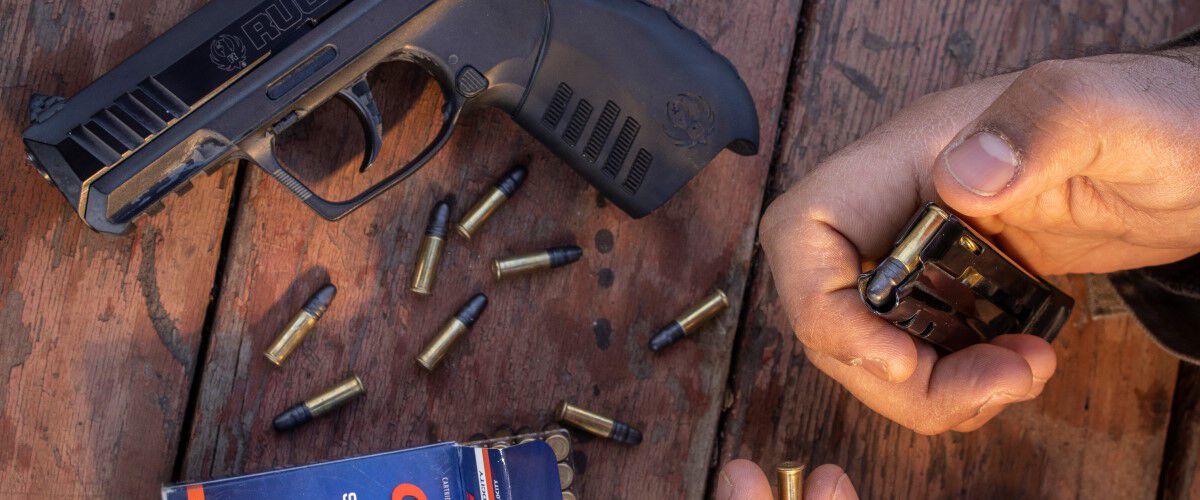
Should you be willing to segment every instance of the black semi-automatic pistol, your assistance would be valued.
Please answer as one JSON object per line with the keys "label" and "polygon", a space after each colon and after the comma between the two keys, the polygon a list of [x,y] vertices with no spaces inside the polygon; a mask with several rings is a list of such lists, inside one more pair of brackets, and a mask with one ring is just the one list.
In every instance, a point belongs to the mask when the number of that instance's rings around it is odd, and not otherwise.
{"label": "black semi-automatic pistol", "polygon": [[[335,221],[415,173],[446,144],[462,111],[476,107],[499,107],[630,215],[639,218],[658,208],[726,148],[745,156],[757,153],[759,134],[756,111],[749,92],[731,63],[665,11],[636,0],[213,0],[71,99],[35,95],[29,107],[34,125],[23,135],[30,160],[66,197],[89,226],[103,232],[120,233],[167,194],[184,187],[196,173],[238,157],[253,161],[323,217]],[[394,60],[416,63],[431,74],[444,94],[443,125],[434,140],[410,162],[367,190],[342,202],[320,198],[276,157],[274,138],[335,96],[344,100],[359,114],[367,139],[364,168],[374,162],[382,143],[382,119],[365,77],[374,66]]]}
{"label": "black semi-automatic pistol", "polygon": [[911,334],[949,351],[955,351],[1006,334],[1031,334],[1052,342],[1069,317],[1074,303],[1073,299],[1046,281],[1025,270],[956,216],[930,202],[920,210],[899,237],[892,253],[879,267],[859,277],[859,288],[864,302],[876,314],[890,321]]}

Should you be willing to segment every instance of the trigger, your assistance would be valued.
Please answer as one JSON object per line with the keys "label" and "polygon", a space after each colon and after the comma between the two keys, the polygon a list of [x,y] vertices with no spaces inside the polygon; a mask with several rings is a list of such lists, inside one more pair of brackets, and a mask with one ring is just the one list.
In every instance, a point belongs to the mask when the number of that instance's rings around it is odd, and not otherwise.
{"label": "trigger", "polygon": [[368,82],[365,77],[352,85],[340,91],[338,95],[348,102],[354,111],[358,114],[362,124],[366,141],[366,150],[360,172],[364,172],[376,161],[382,146],[382,137],[383,127],[381,114],[371,92]]}

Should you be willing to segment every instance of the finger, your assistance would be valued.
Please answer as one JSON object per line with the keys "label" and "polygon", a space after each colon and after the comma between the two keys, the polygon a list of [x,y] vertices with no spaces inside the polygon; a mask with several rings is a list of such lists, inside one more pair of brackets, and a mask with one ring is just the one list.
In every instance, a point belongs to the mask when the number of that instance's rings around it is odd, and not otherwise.
{"label": "finger", "polygon": [[866,366],[882,380],[901,381],[909,377],[916,364],[916,348],[909,336],[868,313],[855,292],[862,255],[879,256],[887,250],[895,236],[922,201],[935,195],[927,171],[941,148],[993,100],[1014,77],[1003,76],[941,94],[905,112],[858,143],[833,157],[773,203],[762,220],[761,240],[782,303],[801,342],[850,366]]}
{"label": "finger", "polygon": [[858,273],[857,252],[829,226],[824,224],[806,224],[764,235],[764,245],[780,297],[797,337],[806,347],[826,354],[849,366],[862,366],[881,380],[902,381],[909,377],[916,365],[916,347],[912,337],[871,313],[863,304],[856,286]]}
{"label": "finger", "polygon": [[[1030,400],[1040,396],[1046,384],[1056,371],[1057,361],[1053,348],[1042,338],[1030,335],[1004,335],[994,339],[989,343],[1014,351],[1024,358],[1030,367],[1033,382],[1029,393],[1023,399],[1013,403]],[[977,430],[1005,409],[1007,406],[995,406],[991,409],[953,428],[957,432],[971,432]]]}
{"label": "finger", "polygon": [[[1108,111],[1126,86],[1122,78],[1114,78],[1114,64],[1122,59],[1112,57],[1038,63],[1026,70],[976,119],[962,130],[939,157],[934,172],[934,181],[940,196],[953,209],[968,216],[979,217],[995,215],[1062,185],[1079,174],[1098,175],[1094,167],[1104,153],[1105,132],[1112,124]],[[1073,204],[1095,202],[1099,200],[1078,199],[1068,201]]]}
{"label": "finger", "polygon": [[857,500],[859,497],[849,477],[839,466],[827,464],[816,468],[805,480],[804,491],[804,498],[811,500]]}
{"label": "finger", "polygon": [[1057,367],[1057,359],[1054,349],[1048,342],[1041,338],[1033,335],[1005,335],[994,338],[990,343],[1013,351],[1020,355],[1028,363],[1031,370],[1033,385],[1027,396],[1030,400],[1040,395],[1046,384],[1056,371]]}
{"label": "finger", "polygon": [[921,343],[918,347],[918,365],[912,376],[902,383],[883,382],[857,368],[848,367],[819,353],[811,352],[809,358],[813,364],[843,385],[858,399],[878,413],[919,433],[928,435],[939,434],[979,417],[985,417],[984,423],[1007,404],[1026,399],[1034,384],[1032,372],[1028,362],[1019,354],[1003,347],[989,344],[978,344],[940,358],[931,346]]}
{"label": "finger", "polygon": [[730,462],[723,467],[720,473],[715,497],[719,500],[770,500],[774,497],[769,482],[762,470],[755,464],[747,460],[738,459]]}

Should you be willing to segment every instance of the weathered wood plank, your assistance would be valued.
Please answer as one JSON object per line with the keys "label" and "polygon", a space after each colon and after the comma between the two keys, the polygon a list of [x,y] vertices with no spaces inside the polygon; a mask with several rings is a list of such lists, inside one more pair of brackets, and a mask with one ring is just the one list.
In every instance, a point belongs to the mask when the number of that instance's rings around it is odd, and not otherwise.
{"label": "weathered wood plank", "polygon": [[1171,421],[1164,453],[1163,469],[1159,491],[1159,498],[1171,500],[1196,498],[1200,497],[1200,481],[1196,481],[1200,468],[1200,415],[1197,410],[1200,409],[1200,367],[1182,363],[1179,371],[1172,409]]}
{"label": "weathered wood plank", "polygon": [[171,202],[166,213],[144,221],[129,236],[115,237],[94,233],[76,218],[59,193],[26,164],[20,137],[29,120],[26,104],[32,92],[71,95],[179,20],[203,2],[157,2],[136,0],[99,2],[1,0],[0,7],[0,163],[0,196],[6,207],[0,214],[0,497],[151,497],[170,477],[231,194],[232,168],[199,182],[191,195]]}
{"label": "weathered wood plank", "polygon": [[[734,369],[735,402],[726,417],[721,460],[744,456],[768,465],[787,459],[839,463],[850,473],[864,497],[936,498],[950,496],[983,497],[1148,497],[1155,493],[1177,363],[1156,348],[1129,317],[1090,322],[1079,315],[1059,341],[1060,372],[1039,400],[1016,407],[977,433],[924,438],[880,418],[806,362],[792,335],[765,266],[760,265]],[[1147,46],[1170,35],[1172,24],[1178,20],[1176,1],[1040,2],[886,2],[833,0],[815,3],[807,19],[795,94],[772,190],[780,193],[826,156],[858,138],[918,96],[1048,58]],[[1072,280],[1077,297],[1085,292],[1079,280]]]}
{"label": "weathered wood plank", "polygon": [[[666,208],[637,222],[597,199],[596,192],[499,112],[486,112],[467,117],[445,152],[419,175],[336,225],[319,221],[264,175],[252,171],[241,199],[234,237],[238,243],[230,254],[185,467],[186,479],[201,479],[455,439],[505,426],[540,425],[551,422],[553,405],[562,397],[642,426],[648,441],[636,449],[593,440],[581,446],[589,464],[578,489],[587,498],[698,498],[704,491],[740,300],[745,283],[799,9],[799,1],[756,0],[737,3],[693,0],[669,2],[669,8],[731,58],[751,87],[762,119],[764,146],[759,157],[744,159],[725,154]],[[524,189],[473,243],[453,236],[432,300],[407,293],[407,283],[428,212],[434,201],[448,191],[459,194],[456,216],[514,161],[528,162],[533,174]],[[260,353],[287,317],[328,276],[342,291],[315,334],[283,370],[270,368]],[[278,412],[350,371],[362,375],[370,395],[338,413],[286,437],[272,434],[269,421]],[[396,93],[422,87],[403,81],[395,91],[377,90],[385,115],[406,117],[389,130],[380,170],[419,149],[436,117],[436,96],[429,88],[412,104]],[[735,305],[715,328],[655,359],[645,346],[651,333],[713,287],[728,289]],[[437,328],[472,292],[488,292],[493,303],[481,322],[432,376],[421,371],[413,359]],[[504,284],[493,283],[488,266],[492,257],[576,241],[588,252],[583,263],[556,272]],[[323,150],[357,147],[357,138],[344,135],[353,122],[331,122],[309,125],[308,136],[319,139],[292,156],[310,163]],[[343,196],[361,182],[325,178],[323,188]],[[345,167],[358,161],[344,152],[335,155]],[[405,80],[385,71],[384,80]]]}

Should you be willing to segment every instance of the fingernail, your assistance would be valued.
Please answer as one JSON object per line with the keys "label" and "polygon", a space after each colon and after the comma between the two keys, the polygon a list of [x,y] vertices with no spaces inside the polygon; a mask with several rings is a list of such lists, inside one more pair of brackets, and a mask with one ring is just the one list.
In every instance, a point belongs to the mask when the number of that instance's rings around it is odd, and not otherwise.
{"label": "fingernail", "polygon": [[720,470],[720,476],[721,480],[716,493],[716,498],[723,500],[727,500],[732,498],[735,487],[729,475],[725,470]]}
{"label": "fingernail", "polygon": [[880,379],[886,381],[892,381],[890,374],[886,364],[881,359],[871,359],[864,362],[863,365],[871,374]]}
{"label": "fingernail", "polygon": [[977,415],[981,415],[997,408],[1023,400],[1025,398],[1008,393],[995,393],[978,409]]}
{"label": "fingernail", "polygon": [[838,479],[832,496],[832,500],[858,500],[859,498],[850,480],[848,475],[844,474]]}
{"label": "fingernail", "polygon": [[946,167],[951,174],[963,187],[981,196],[992,196],[997,194],[1011,183],[1017,172],[1018,158],[1009,143],[996,134],[989,132],[979,132],[963,141],[945,155]]}

